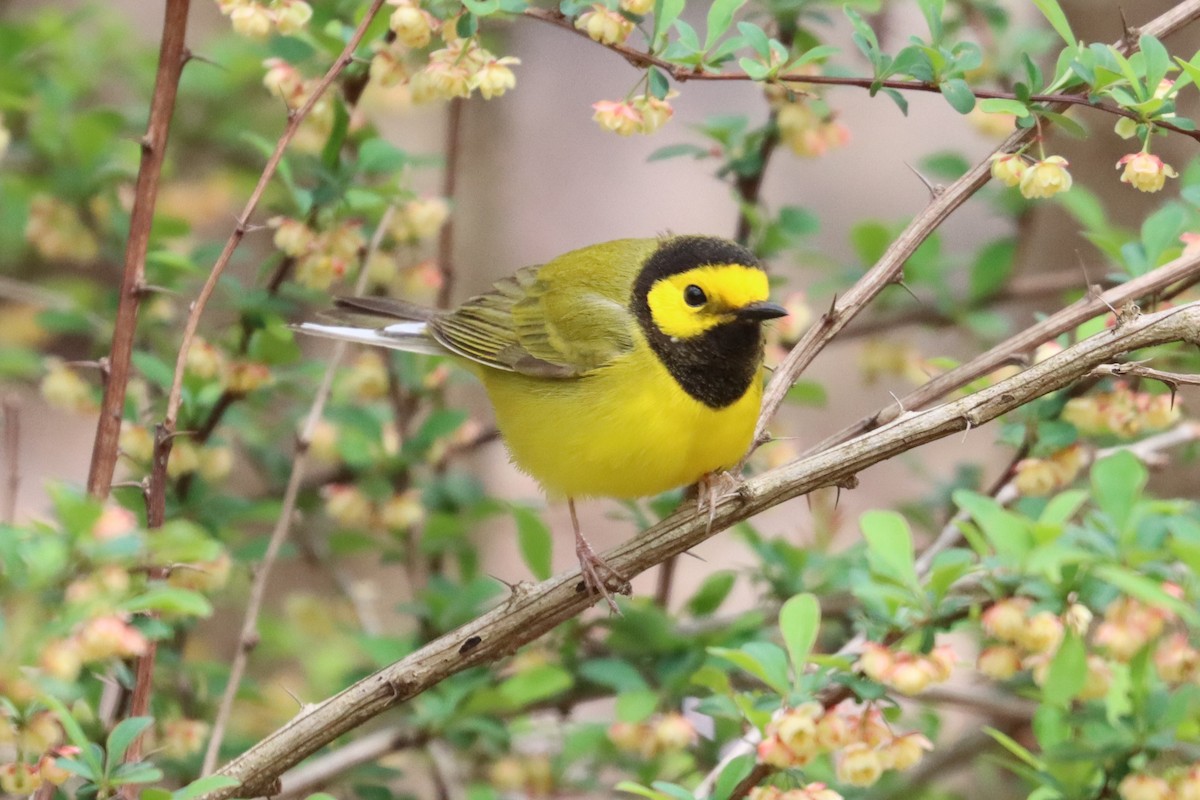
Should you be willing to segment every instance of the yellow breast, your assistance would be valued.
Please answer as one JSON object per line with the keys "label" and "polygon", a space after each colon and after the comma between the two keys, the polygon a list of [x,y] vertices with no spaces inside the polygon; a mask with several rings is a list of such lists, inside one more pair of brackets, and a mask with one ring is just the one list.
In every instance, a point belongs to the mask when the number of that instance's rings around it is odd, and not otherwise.
{"label": "yellow breast", "polygon": [[762,382],[755,379],[742,397],[724,408],[712,409],[685,393],[644,343],[628,355],[582,378],[561,380],[539,379],[491,369],[476,369],[495,407],[497,422],[515,464],[541,483],[546,492],[556,496],[633,498],[650,495],[692,483],[708,472],[733,466],[748,449],[761,402]]}

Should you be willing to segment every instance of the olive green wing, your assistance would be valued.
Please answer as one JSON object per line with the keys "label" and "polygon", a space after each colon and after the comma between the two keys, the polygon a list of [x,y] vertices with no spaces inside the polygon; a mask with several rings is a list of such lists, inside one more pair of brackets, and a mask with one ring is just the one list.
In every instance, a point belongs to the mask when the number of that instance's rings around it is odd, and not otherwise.
{"label": "olive green wing", "polygon": [[553,378],[574,378],[601,367],[632,349],[635,320],[623,304],[586,283],[567,285],[562,280],[553,285],[542,277],[543,266],[527,267],[496,284],[492,291],[467,301],[455,311],[437,315],[428,322],[429,330],[439,342],[456,354],[486,366],[538,377]]}

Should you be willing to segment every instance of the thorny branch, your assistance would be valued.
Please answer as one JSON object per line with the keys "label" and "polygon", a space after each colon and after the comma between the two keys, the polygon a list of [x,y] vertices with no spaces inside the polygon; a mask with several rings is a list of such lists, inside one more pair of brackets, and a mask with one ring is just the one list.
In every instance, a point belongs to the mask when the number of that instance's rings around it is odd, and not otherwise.
{"label": "thorny branch", "polygon": [[[316,427],[322,418],[335,376],[348,348],[348,343],[339,340],[334,345],[325,370],[296,443],[292,468],[284,495],[281,508],[262,560],[255,571],[236,651],[230,669],[230,674],[215,717],[203,761],[201,776],[210,774],[216,766],[219,750],[249,656],[258,641],[258,620],[265,597],[268,580],[278,555],[290,532],[297,500],[308,466],[309,449]],[[383,214],[361,263],[354,294],[361,294],[365,289],[370,274],[366,266],[381,244],[395,209],[390,206]]]}
{"label": "thorny branch", "polygon": [[[602,555],[614,570],[630,578],[695,545],[736,522],[819,487],[845,482],[867,467],[924,443],[975,427],[1085,376],[1096,366],[1132,350],[1173,341],[1200,342],[1200,302],[1137,318],[1075,345],[1017,375],[961,399],[921,412],[913,413],[826,452],[804,458],[746,481],[739,492],[716,503],[711,529],[706,515],[687,508]],[[492,661],[533,640],[593,604],[576,568],[539,584],[520,583],[506,602],[461,628],[430,643],[404,659],[360,681],[326,701],[310,708],[219,771],[239,779],[240,786],[207,793],[206,800],[251,796],[272,790],[278,775],[336,737],[467,668]]]}
{"label": "thorny branch", "polygon": [[124,258],[124,268],[111,348],[107,361],[106,380],[91,458],[87,487],[89,494],[103,499],[109,493],[118,456],[118,442],[132,360],[132,352],[139,303],[145,288],[145,259],[149,244],[155,204],[180,77],[188,56],[185,43],[190,0],[167,0],[158,66],[146,133],[141,141],[141,158],[130,219],[130,226]]}

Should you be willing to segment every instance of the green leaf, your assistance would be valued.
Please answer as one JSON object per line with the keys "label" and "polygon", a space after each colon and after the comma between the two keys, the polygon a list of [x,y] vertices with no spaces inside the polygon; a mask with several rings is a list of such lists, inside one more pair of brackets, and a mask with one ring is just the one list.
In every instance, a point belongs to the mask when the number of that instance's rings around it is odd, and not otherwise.
{"label": "green leaf", "polygon": [[867,511],[860,519],[860,527],[868,545],[868,560],[873,571],[915,591],[919,588],[914,562],[914,551],[911,533],[907,521],[898,513],[890,511]]}
{"label": "green leaf", "polygon": [[720,606],[734,586],[737,577],[734,571],[725,570],[710,574],[687,602],[686,607],[693,616],[706,616],[711,614]]}
{"label": "green leaf", "polygon": [[697,145],[685,143],[663,146],[651,153],[647,160],[651,162],[686,156],[698,159],[709,157],[711,152],[706,148]]}
{"label": "green leaf", "polygon": [[678,18],[685,7],[686,0],[656,0],[654,12],[654,26],[652,36],[652,42],[657,43],[659,36],[666,33]]}
{"label": "green leaf", "polygon": [[1045,765],[1032,753],[1006,734],[988,725],[983,728],[985,733],[991,737],[1007,750],[1027,765],[1036,770],[1041,771],[1045,769]]}
{"label": "green leaf", "polygon": [[1075,37],[1064,13],[1057,0],[1032,0],[1054,29],[1069,47],[1074,47],[1078,41]]}
{"label": "green leaf", "polygon": [[366,141],[360,146],[358,154],[358,170],[363,173],[374,174],[395,172],[406,166],[409,160],[407,153],[381,138],[375,138]]}
{"label": "green leaf", "polygon": [[978,101],[980,109],[986,113],[997,113],[1012,114],[1019,118],[1023,118],[1029,116],[1031,112],[1026,104],[1014,99],[994,98],[989,98]]}
{"label": "green leaf", "polygon": [[992,498],[964,490],[959,490],[953,493],[953,500],[958,507],[967,512],[978,525],[990,544],[997,554],[1013,558],[1020,558],[1026,555],[1035,544],[1028,525],[1021,517],[1006,510]]}
{"label": "green leaf", "polygon": [[1060,645],[1050,665],[1042,691],[1045,702],[1055,706],[1068,706],[1084,687],[1088,673],[1086,648],[1081,638],[1073,633],[1068,633]]}
{"label": "green leaf", "polygon": [[[97,778],[103,774],[102,762],[100,756],[70,711],[55,697],[48,695],[39,697],[39,701],[55,713],[66,734],[69,741],[81,750],[81,755],[88,770]],[[59,759],[59,762],[70,761],[67,759]],[[65,764],[63,769],[69,769]]]}
{"label": "green leaf", "polygon": [[800,679],[804,674],[809,655],[816,640],[820,623],[820,609],[818,601],[814,595],[806,593],[793,596],[782,605],[779,616],[779,625],[792,667],[794,678],[793,686],[797,689]]}
{"label": "green leaf", "polygon": [[939,83],[939,90],[952,107],[961,114],[966,114],[973,110],[975,106],[976,99],[968,84],[962,78],[950,78]]}
{"label": "green leaf", "polygon": [[718,647],[708,647],[708,653],[726,660],[759,679],[779,694],[788,694],[789,688],[787,656],[781,647],[768,642],[750,642],[737,649]]}
{"label": "green leaf", "polygon": [[543,664],[525,670],[505,680],[497,687],[497,691],[511,709],[521,708],[539,701],[549,699],[570,689],[574,682],[573,675],[562,667],[554,664]]}
{"label": "green leaf", "polygon": [[114,727],[107,738],[106,751],[108,769],[109,773],[123,760],[128,748],[139,735],[153,722],[153,718],[148,716],[125,718]]}
{"label": "green leaf", "polygon": [[1075,515],[1082,506],[1088,499],[1088,493],[1084,490],[1073,490],[1060,493],[1051,499],[1043,510],[1038,519],[1039,523],[1050,525],[1062,525]]}
{"label": "green leaf", "polygon": [[733,18],[737,11],[745,4],[746,0],[713,0],[707,15],[707,29],[704,50],[709,51],[719,38],[726,33],[732,24]]}
{"label": "green leaf", "polygon": [[970,270],[969,279],[968,299],[971,304],[976,304],[994,295],[1001,290],[1010,278],[1015,261],[1016,241],[1007,238],[988,243],[980,252]]}
{"label": "green leaf", "polygon": [[649,89],[652,96],[658,99],[664,99],[669,92],[670,86],[667,77],[662,71],[655,67],[650,67],[647,72]]}
{"label": "green leaf", "polygon": [[643,691],[629,691],[623,692],[617,696],[615,706],[616,718],[620,721],[630,723],[640,722],[648,718],[657,710],[660,695],[654,690],[648,689]]}
{"label": "green leaf", "polygon": [[649,686],[640,673],[629,662],[616,658],[599,658],[583,662],[578,669],[580,676],[593,683],[610,688],[619,693],[648,690]]}
{"label": "green leaf", "polygon": [[724,768],[715,783],[710,800],[728,800],[737,786],[748,776],[754,768],[757,758],[752,754],[745,754],[732,759]]}
{"label": "green leaf", "polygon": [[1170,54],[1159,40],[1152,36],[1143,34],[1139,39],[1139,49],[1142,53],[1145,71],[1145,85],[1152,96],[1160,83],[1166,76],[1171,64]]}
{"label": "green leaf", "polygon": [[614,788],[618,791],[636,795],[651,800],[671,800],[670,796],[662,792],[656,791],[634,782],[630,781],[621,781]]}
{"label": "green leaf", "polygon": [[1106,564],[1093,568],[1098,577],[1114,586],[1124,593],[1146,603],[1172,611],[1192,625],[1200,624],[1200,614],[1192,606],[1167,592],[1160,582],[1118,565]]}
{"label": "green leaf", "polygon": [[479,16],[488,16],[497,12],[500,6],[499,0],[463,0],[463,5],[472,13]]}
{"label": "green leaf", "polygon": [[168,365],[160,358],[150,353],[144,351],[134,350],[131,354],[132,363],[141,375],[152,384],[162,389],[168,389],[173,384],[174,367]]}
{"label": "green leaf", "polygon": [[119,607],[124,611],[135,612],[155,611],[166,614],[199,617],[209,617],[212,612],[211,603],[202,595],[194,591],[163,585],[155,585],[147,588],[144,592],[121,603]]}
{"label": "green leaf", "polygon": [[821,408],[827,405],[827,393],[823,385],[813,380],[799,380],[789,388],[785,398],[787,402],[799,405]]}
{"label": "green leaf", "polygon": [[552,559],[553,539],[549,528],[538,514],[527,508],[513,506],[512,511],[517,527],[518,545],[524,562],[537,579],[544,580],[550,577],[552,569]]}
{"label": "green leaf", "polygon": [[1097,461],[1092,467],[1091,478],[1094,499],[1098,507],[1111,518],[1118,532],[1125,530],[1135,506],[1140,498],[1148,478],[1147,470],[1135,456],[1125,450]]}

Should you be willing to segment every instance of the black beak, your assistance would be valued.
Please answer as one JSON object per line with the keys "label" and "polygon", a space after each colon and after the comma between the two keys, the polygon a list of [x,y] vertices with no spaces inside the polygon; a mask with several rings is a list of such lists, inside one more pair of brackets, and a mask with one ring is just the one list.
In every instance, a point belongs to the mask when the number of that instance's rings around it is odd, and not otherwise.
{"label": "black beak", "polygon": [[790,312],[780,305],[768,302],[758,302],[747,305],[735,310],[734,314],[741,320],[753,321],[763,321],[787,316]]}

